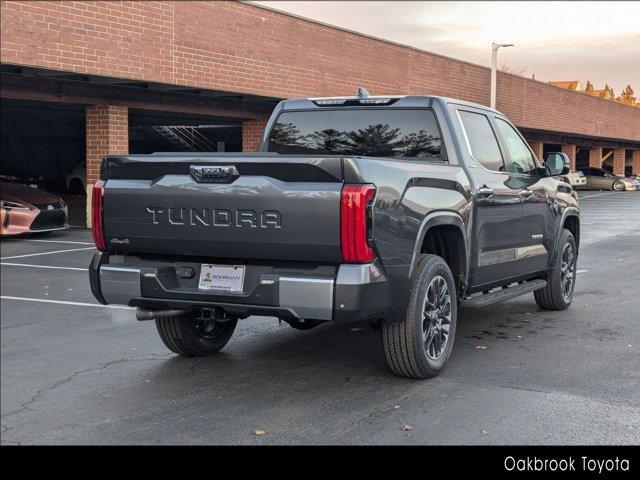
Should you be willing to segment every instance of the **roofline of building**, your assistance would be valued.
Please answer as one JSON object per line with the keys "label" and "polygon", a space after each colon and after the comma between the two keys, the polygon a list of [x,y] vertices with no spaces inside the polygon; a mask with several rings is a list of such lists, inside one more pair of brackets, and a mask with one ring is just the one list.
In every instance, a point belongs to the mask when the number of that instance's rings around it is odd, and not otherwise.
{"label": "roofline of building", "polygon": [[[489,67],[469,61],[456,58],[423,49],[410,45],[397,42],[365,33],[334,25],[324,22],[263,5],[255,3],[250,0],[239,0],[239,2],[250,6],[297,19],[314,24],[342,31],[350,34],[396,46],[412,50],[417,52],[426,54],[469,65],[491,71]],[[584,95],[601,100],[605,102],[612,102],[625,107],[632,108],[637,108],[632,106],[593,96],[583,93],[583,91],[577,91],[549,84],[548,82],[534,79],[508,72],[498,71],[499,74],[507,75],[555,88],[559,89],[565,92],[571,92],[578,95]]]}

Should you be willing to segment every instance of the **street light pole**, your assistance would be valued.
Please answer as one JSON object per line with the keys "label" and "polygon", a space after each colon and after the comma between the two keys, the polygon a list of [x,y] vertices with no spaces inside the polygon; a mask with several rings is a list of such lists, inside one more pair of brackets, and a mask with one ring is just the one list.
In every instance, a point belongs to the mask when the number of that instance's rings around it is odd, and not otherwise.
{"label": "street light pole", "polygon": [[496,100],[497,78],[497,52],[500,47],[509,47],[514,45],[512,44],[498,44],[494,42],[492,43],[491,62],[491,101],[490,105],[494,110],[496,107]]}

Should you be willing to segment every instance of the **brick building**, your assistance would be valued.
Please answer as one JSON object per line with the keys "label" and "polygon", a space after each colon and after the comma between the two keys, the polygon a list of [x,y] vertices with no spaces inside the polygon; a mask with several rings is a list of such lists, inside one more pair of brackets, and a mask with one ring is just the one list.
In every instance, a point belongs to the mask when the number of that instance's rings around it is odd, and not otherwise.
{"label": "brick building", "polygon": [[[180,148],[186,137],[200,139],[200,149],[249,150],[256,148],[267,117],[279,98],[352,94],[362,85],[374,94],[425,94],[444,95],[489,105],[490,69],[249,4],[234,2],[77,2],[3,1],[1,5],[1,82],[3,134],[3,167],[35,168],[63,178],[79,162],[86,159],[86,184],[96,181],[101,156],[111,153],[142,153]],[[520,128],[540,158],[546,151],[563,149],[575,165],[608,166],[616,173],[640,172],[640,109],[506,73],[498,73],[497,107]]]}

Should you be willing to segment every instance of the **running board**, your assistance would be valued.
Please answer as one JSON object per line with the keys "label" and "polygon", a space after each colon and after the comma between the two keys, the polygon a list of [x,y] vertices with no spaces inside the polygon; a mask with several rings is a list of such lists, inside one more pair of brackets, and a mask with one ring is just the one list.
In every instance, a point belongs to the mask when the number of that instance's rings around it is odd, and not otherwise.
{"label": "running board", "polygon": [[525,294],[530,293],[546,286],[547,282],[546,280],[539,279],[528,281],[527,282],[486,294],[464,300],[460,306],[464,308],[481,308],[492,304],[498,302],[506,300]]}

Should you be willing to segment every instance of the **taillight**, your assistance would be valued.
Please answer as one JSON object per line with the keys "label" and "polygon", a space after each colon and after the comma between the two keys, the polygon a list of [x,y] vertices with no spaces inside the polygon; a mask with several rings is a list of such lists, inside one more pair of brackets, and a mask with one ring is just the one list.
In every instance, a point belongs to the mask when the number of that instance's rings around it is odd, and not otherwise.
{"label": "taillight", "polygon": [[346,262],[367,262],[372,261],[375,257],[375,253],[369,244],[369,228],[368,207],[376,192],[375,186],[368,184],[343,185],[341,196],[341,245],[343,260]]}
{"label": "taillight", "polygon": [[103,217],[103,204],[104,182],[100,180],[94,184],[92,191],[92,233],[94,242],[97,249],[101,251],[107,251],[107,244],[104,232]]}

